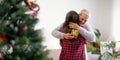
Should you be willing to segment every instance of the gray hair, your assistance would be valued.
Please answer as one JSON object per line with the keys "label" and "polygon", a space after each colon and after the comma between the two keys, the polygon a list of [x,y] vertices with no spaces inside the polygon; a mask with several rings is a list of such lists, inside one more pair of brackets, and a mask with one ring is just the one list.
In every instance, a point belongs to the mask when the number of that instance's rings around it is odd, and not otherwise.
{"label": "gray hair", "polygon": [[82,9],[79,14],[81,15],[82,14],[86,14],[84,15],[90,16],[90,14],[88,10],[86,9]]}

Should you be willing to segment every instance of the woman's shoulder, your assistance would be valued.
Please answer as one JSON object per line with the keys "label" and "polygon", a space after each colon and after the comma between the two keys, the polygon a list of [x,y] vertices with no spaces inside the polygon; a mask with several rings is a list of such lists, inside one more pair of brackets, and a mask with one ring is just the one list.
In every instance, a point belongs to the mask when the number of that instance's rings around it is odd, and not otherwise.
{"label": "woman's shoulder", "polygon": [[83,26],[83,28],[87,29],[88,30],[92,27],[90,25],[87,21]]}
{"label": "woman's shoulder", "polygon": [[87,21],[84,25],[83,23],[83,26],[89,26],[90,25]]}

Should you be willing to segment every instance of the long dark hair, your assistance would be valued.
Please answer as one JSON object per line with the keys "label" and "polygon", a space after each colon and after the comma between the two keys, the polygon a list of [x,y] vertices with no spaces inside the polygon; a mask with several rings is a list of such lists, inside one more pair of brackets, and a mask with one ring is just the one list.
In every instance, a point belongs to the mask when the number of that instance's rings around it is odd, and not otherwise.
{"label": "long dark hair", "polygon": [[76,24],[80,25],[79,18],[79,14],[76,12],[72,10],[70,11],[66,14],[66,16],[65,21],[63,25],[63,29],[64,29],[66,33],[70,33],[72,30],[73,29],[69,28],[69,22],[78,23]]}

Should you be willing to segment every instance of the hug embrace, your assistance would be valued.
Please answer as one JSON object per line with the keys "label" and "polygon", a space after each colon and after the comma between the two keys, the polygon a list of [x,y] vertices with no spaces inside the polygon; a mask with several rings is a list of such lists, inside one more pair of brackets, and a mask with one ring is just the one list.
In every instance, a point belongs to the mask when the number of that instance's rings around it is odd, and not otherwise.
{"label": "hug embrace", "polygon": [[93,30],[90,24],[87,22],[90,14],[88,10],[86,9],[82,9],[79,14],[75,11],[73,10],[69,11],[66,15],[65,21],[59,26],[55,28],[52,32],[52,35],[56,38],[60,39],[60,44],[62,48],[61,51],[60,55],[59,60],[86,60],[86,46],[85,48],[86,41],[91,41],[91,42],[95,41],[95,35]]}

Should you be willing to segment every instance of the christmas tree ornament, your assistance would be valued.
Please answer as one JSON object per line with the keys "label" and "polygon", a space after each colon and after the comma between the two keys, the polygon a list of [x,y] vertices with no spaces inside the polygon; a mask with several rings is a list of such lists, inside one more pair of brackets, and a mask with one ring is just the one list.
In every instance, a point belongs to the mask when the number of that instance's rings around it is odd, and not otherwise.
{"label": "christmas tree ornament", "polygon": [[[35,0],[25,0],[25,4],[27,5],[29,9],[33,11],[32,15],[30,16],[34,17],[40,9],[40,6],[37,5]],[[39,8],[36,9],[33,7],[37,6]]]}
{"label": "christmas tree ornament", "polygon": [[0,39],[4,42],[8,42],[8,40],[5,35],[1,34],[0,35]]}
{"label": "christmas tree ornament", "polygon": [[71,33],[74,37],[74,39],[77,39],[79,32],[78,34],[78,30],[73,29]]}
{"label": "christmas tree ornament", "polygon": [[29,7],[30,10],[33,10],[34,5],[36,4],[35,1],[36,0],[25,0],[25,4]]}
{"label": "christmas tree ornament", "polygon": [[25,24],[21,27],[21,31],[25,31],[23,30],[27,29],[27,24]]}
{"label": "christmas tree ornament", "polygon": [[34,17],[40,9],[40,6],[38,6],[38,9],[37,9],[33,12],[32,17]]}
{"label": "christmas tree ornament", "polygon": [[0,48],[0,52],[2,55],[3,56],[7,54],[11,54],[13,51],[13,47],[11,45],[7,44],[1,47]]}

